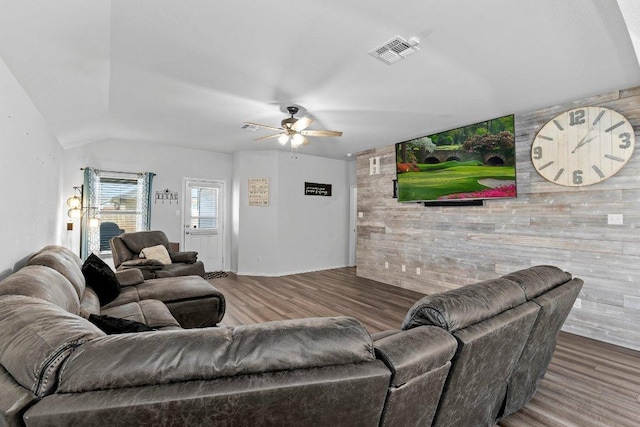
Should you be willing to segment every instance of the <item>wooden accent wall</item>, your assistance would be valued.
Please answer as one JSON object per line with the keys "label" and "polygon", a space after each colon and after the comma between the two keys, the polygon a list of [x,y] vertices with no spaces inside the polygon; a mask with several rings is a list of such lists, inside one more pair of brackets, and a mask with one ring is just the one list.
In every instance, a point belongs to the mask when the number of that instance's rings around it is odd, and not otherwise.
{"label": "wooden accent wall", "polygon": [[[634,349],[640,350],[640,148],[640,87],[596,96],[515,116],[517,191],[517,199],[486,201],[480,207],[427,207],[414,203],[399,203],[393,197],[392,181],[395,177],[394,145],[357,153],[358,210],[363,216],[358,218],[357,265],[358,276],[429,294],[492,278],[535,265],[548,264],[557,266],[584,280],[585,285],[564,327],[566,331]],[[531,145],[537,131],[551,118],[561,112],[579,106],[605,106],[624,114],[635,128],[636,146],[633,157],[619,173],[602,183],[580,188],[558,186],[547,181],[536,172],[530,160]],[[381,157],[381,174],[369,176],[369,158]],[[624,214],[624,225],[607,225],[608,213]],[[421,275],[416,275],[416,268],[421,268]],[[404,263],[406,272],[400,270]]]}

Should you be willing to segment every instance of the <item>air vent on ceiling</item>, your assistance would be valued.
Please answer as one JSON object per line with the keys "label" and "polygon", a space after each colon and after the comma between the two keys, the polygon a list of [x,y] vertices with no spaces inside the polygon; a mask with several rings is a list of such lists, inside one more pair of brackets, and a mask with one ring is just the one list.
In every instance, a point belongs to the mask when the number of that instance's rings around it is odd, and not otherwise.
{"label": "air vent on ceiling", "polygon": [[248,123],[243,123],[240,127],[240,129],[243,129],[255,132],[256,131],[259,129],[258,127]]}
{"label": "air vent on ceiling", "polygon": [[369,52],[370,55],[389,65],[394,63],[420,50],[416,45],[419,45],[419,40],[415,37],[413,37],[408,41],[399,36],[396,36],[380,46],[377,47]]}

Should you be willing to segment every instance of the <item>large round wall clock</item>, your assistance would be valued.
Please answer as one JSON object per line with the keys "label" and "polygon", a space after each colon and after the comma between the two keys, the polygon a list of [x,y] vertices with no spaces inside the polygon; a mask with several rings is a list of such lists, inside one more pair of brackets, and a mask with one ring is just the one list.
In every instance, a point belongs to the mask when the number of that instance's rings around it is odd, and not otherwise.
{"label": "large round wall clock", "polygon": [[537,134],[531,147],[531,157],[534,167],[544,178],[553,183],[565,186],[585,186],[601,182],[617,173],[630,159],[634,150],[635,142],[634,129],[627,119],[616,111],[603,107],[582,107],[563,112],[546,123]]}

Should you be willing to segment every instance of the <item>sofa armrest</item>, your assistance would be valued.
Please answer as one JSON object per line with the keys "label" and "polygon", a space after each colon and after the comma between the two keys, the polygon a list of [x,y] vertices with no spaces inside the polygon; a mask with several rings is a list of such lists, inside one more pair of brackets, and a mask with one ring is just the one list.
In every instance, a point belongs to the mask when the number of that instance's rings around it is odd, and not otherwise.
{"label": "sofa armrest", "polygon": [[130,268],[114,272],[118,281],[122,287],[135,285],[140,284],[144,282],[144,276],[139,268]]}
{"label": "sofa armrest", "polygon": [[392,384],[397,387],[416,377],[445,365],[455,354],[457,347],[457,341],[452,335],[438,327],[430,326],[422,326],[385,337],[374,343],[376,356],[386,364],[393,373]]}
{"label": "sofa armrest", "polygon": [[186,263],[191,264],[196,262],[197,258],[198,252],[192,251],[185,251],[179,252],[170,253],[170,257],[172,262],[177,263]]}
{"label": "sofa armrest", "polygon": [[372,342],[367,330],[355,319],[347,317],[313,318],[278,321],[239,326],[234,328],[210,328],[174,331],[161,331],[112,335],[94,339],[79,346],[67,360],[59,378],[58,392],[70,393],[197,380],[205,380],[224,377],[375,361]]}
{"label": "sofa armrest", "polygon": [[151,259],[141,258],[129,260],[122,262],[118,268],[122,270],[134,268],[139,269],[156,270],[161,269],[165,266],[160,261]]}

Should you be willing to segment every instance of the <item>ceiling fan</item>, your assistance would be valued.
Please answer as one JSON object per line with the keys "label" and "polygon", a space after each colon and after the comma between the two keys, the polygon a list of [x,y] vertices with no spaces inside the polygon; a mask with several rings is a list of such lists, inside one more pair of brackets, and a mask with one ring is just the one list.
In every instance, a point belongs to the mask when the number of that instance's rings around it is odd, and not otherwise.
{"label": "ceiling fan", "polygon": [[306,116],[298,119],[293,116],[298,112],[299,108],[294,106],[289,106],[287,109],[291,117],[281,120],[281,127],[277,127],[249,122],[245,122],[245,125],[272,130],[279,132],[279,133],[254,139],[255,141],[274,138],[278,138],[278,142],[282,145],[286,145],[289,141],[292,148],[296,148],[302,145],[310,144],[306,136],[323,137],[337,137],[342,136],[342,132],[338,131],[320,130],[305,130],[310,125],[314,120]]}

